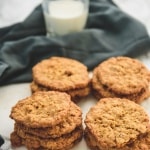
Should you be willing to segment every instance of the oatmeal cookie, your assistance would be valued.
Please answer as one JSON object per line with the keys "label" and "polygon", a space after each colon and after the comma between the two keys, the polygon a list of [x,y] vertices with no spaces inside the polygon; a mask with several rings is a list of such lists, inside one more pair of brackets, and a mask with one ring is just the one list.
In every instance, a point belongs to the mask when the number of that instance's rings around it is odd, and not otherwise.
{"label": "oatmeal cookie", "polygon": [[102,84],[110,90],[116,93],[121,94],[128,94],[128,95],[141,92],[142,90],[147,88],[149,87],[150,75],[150,71],[139,61],[138,60],[127,57],[114,57],[105,61],[99,65],[97,70],[98,72],[98,74],[97,75]]}
{"label": "oatmeal cookie", "polygon": [[[111,148],[103,148],[103,150],[149,150],[150,148],[150,131],[147,132],[147,133],[142,136],[136,137],[138,138],[134,141],[128,143],[124,146],[120,148],[115,147]],[[98,145],[98,143],[87,128],[86,127],[84,137],[88,146],[91,150],[101,150]]]}
{"label": "oatmeal cookie", "polygon": [[134,102],[131,101],[127,99],[113,98],[103,98],[94,106],[90,109],[86,116],[86,117],[85,121],[86,127],[92,135],[96,141],[97,145],[99,149],[107,149],[107,150],[115,147],[116,148],[121,148],[125,146],[127,144],[136,140],[139,136],[143,136],[148,133],[149,127],[149,117],[142,107]]}
{"label": "oatmeal cookie", "polygon": [[[90,84],[85,87],[83,88],[78,88],[70,90],[64,91],[67,93],[71,96],[72,101],[77,102],[78,102],[79,99],[88,95],[89,94],[91,89]],[[52,89],[39,85],[36,83],[34,82],[36,81],[32,81],[30,85],[32,93],[34,93],[40,91],[51,91]]]}
{"label": "oatmeal cookie", "polygon": [[15,121],[25,125],[26,126],[35,128],[44,127],[48,127],[56,125],[62,122],[62,118],[66,118],[68,114],[71,102],[70,95],[67,94],[63,92],[49,91],[47,92],[37,92],[32,95],[31,96],[19,101],[12,109],[11,112],[10,117],[15,120]]}
{"label": "oatmeal cookie", "polygon": [[15,131],[13,131],[10,135],[10,139],[12,147],[18,147],[22,146],[22,141],[20,137],[19,137]]}
{"label": "oatmeal cookie", "polygon": [[16,122],[15,125],[15,130],[23,130],[25,132],[33,135],[36,136],[43,138],[54,138],[59,137],[65,134],[70,133],[76,128],[82,125],[82,112],[80,108],[75,104],[72,102],[71,101],[70,109],[66,118],[62,118],[63,121],[61,123],[54,126],[42,128],[34,128],[28,127],[22,124]]}
{"label": "oatmeal cookie", "polygon": [[23,145],[24,145],[29,149],[40,149],[42,147],[43,149],[54,150],[58,150],[65,149],[67,147],[71,148],[70,147],[74,146],[74,143],[76,143],[76,141],[80,141],[83,135],[83,128],[81,127],[79,127],[77,128],[70,133],[68,134],[66,134],[60,137],[54,138],[40,138],[31,134],[26,133],[22,130],[17,130],[15,131],[17,135],[21,138]]}
{"label": "oatmeal cookie", "polygon": [[97,99],[110,97],[112,98],[117,97],[122,98],[126,98],[131,100],[137,103],[141,103],[142,101],[150,96],[150,89],[148,88],[142,89],[140,92],[131,94],[121,94],[115,93],[115,92],[110,90],[107,86],[103,85],[100,80],[99,80],[97,76],[98,76],[98,72],[97,70],[99,69],[95,68],[93,72],[92,84],[93,94]]}
{"label": "oatmeal cookie", "polygon": [[87,69],[87,67],[79,61],[68,58],[60,57],[52,57],[48,59],[46,59],[38,63],[33,67],[32,72],[33,79],[37,84],[50,89],[62,91],[72,90],[78,88],[85,88],[89,83],[89,77]]}

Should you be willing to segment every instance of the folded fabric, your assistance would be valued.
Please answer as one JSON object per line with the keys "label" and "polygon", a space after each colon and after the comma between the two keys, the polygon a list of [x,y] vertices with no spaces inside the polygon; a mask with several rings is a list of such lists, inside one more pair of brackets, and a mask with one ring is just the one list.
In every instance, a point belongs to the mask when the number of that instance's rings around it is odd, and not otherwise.
{"label": "folded fabric", "polygon": [[4,140],[0,134],[0,146],[4,144]]}
{"label": "folded fabric", "polygon": [[38,6],[28,18],[24,22],[20,23],[4,28],[0,29],[0,85],[22,82],[30,82],[32,79],[32,67],[38,62],[43,59],[53,56],[61,56],[76,59],[84,63],[91,70],[97,65],[104,60],[110,57],[115,56],[125,56],[135,57],[141,54],[146,52],[150,46],[150,39],[148,35],[147,31],[144,25],[124,12],[119,8],[110,0],[91,0],[88,19],[86,27],[83,31],[62,36],[56,37],[46,37],[46,33],[42,10],[41,6]]}

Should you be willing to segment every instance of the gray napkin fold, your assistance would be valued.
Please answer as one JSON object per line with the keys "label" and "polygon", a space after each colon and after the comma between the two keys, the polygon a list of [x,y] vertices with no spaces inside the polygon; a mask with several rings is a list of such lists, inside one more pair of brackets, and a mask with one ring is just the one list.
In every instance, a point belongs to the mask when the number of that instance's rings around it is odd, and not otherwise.
{"label": "gray napkin fold", "polygon": [[110,57],[115,56],[126,56],[135,57],[148,51],[150,47],[150,39],[148,35],[147,31],[144,25],[124,12],[119,8],[110,0],[90,0],[90,10],[86,28],[83,31],[62,36],[49,38],[45,36],[46,34],[45,26],[43,16],[42,9],[39,5],[32,13],[24,22],[13,25],[12,26],[0,29],[0,85],[22,82],[30,82],[32,79],[32,67],[38,62],[43,59],[53,56],[61,56],[76,59],[87,65],[88,69],[91,70],[97,65],[104,60]]}

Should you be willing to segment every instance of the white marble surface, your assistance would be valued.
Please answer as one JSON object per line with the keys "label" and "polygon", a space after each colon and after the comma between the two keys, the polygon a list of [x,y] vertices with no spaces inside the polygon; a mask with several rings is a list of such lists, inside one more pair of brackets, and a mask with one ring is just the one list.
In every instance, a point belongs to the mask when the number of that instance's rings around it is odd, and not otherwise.
{"label": "white marble surface", "polygon": [[6,26],[12,25],[12,24],[20,22],[24,20],[32,11],[37,5],[41,3],[42,0],[22,0],[24,1],[20,0],[0,0],[0,28]]}
{"label": "white marble surface", "polygon": [[[30,95],[30,90],[29,83],[23,83],[21,84],[16,84],[0,87],[0,134],[1,134],[8,139],[10,134],[13,130],[13,125],[14,121],[9,118],[10,111],[12,106],[16,104],[17,101],[26,97]],[[30,13],[41,1],[42,0],[27,0],[23,1],[17,0],[0,0],[0,28],[6,26],[19,22],[23,21]],[[135,1],[127,0],[114,0],[121,8],[122,9],[139,20],[144,23],[147,28],[148,31],[150,31],[150,1],[148,0],[133,0]],[[96,103],[96,100],[92,97],[87,98],[89,99],[83,100],[79,103],[79,105],[83,111],[83,119],[90,107]],[[147,52],[149,53],[143,55],[138,58],[140,60],[150,69],[150,52]],[[72,149],[73,150],[89,150],[84,141],[83,139],[77,146]],[[146,101],[141,104],[150,115],[150,99],[147,99]],[[8,141],[8,145],[6,145],[2,146],[3,150],[10,150],[13,148],[8,148],[8,147],[10,143]],[[18,150],[25,150],[24,146],[21,148],[16,149]]]}

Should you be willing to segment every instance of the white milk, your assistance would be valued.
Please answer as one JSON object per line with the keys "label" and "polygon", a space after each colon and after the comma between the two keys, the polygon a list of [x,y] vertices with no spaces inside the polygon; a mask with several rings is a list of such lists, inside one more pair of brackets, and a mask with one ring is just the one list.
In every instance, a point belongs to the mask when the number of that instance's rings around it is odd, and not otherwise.
{"label": "white milk", "polygon": [[81,31],[84,27],[85,26],[88,14],[88,8],[86,8],[82,1],[66,0],[61,0],[59,1],[50,1],[49,4],[48,9],[49,13],[45,13],[45,17],[47,29],[50,33],[52,32],[57,35],[63,35],[72,32]]}

